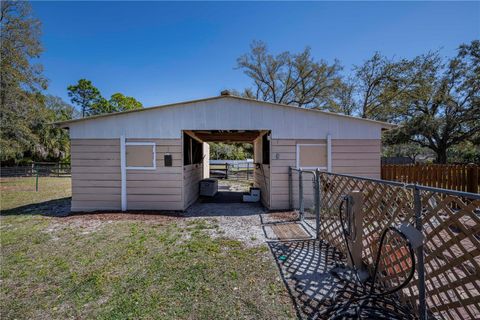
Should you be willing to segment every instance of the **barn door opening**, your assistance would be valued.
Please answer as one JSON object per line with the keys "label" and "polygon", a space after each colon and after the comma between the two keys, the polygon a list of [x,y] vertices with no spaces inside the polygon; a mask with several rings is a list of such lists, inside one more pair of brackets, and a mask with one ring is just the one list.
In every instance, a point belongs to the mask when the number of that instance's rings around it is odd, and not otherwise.
{"label": "barn door opening", "polygon": [[[266,140],[269,146],[268,130],[195,130],[184,132],[184,159],[186,159],[184,170],[185,189],[189,195],[196,191],[198,195],[199,202],[206,203],[242,203],[246,201],[256,202],[258,196],[258,204],[262,202],[260,197],[261,193],[259,179],[257,172],[263,169],[258,165],[262,165],[263,159],[258,160],[261,156],[262,141]],[[199,143],[203,144],[202,154],[201,177],[192,175],[189,161],[195,148]],[[269,159],[268,149],[263,157]],[[211,179],[211,182],[207,181],[201,182],[202,179]],[[194,184],[198,186],[198,190],[194,190]],[[213,195],[211,191],[212,186],[215,190]],[[263,180],[260,185],[266,185]],[[256,147],[260,143],[260,148]]]}

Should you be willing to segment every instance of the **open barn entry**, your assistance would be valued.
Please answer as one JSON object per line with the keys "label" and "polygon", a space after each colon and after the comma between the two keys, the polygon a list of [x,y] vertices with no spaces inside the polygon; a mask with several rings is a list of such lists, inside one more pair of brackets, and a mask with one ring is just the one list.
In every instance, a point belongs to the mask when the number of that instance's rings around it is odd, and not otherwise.
{"label": "open barn entry", "polygon": [[[239,203],[249,199],[244,197],[244,193],[259,192],[252,188],[258,188],[260,195],[259,202],[268,207],[270,199],[269,187],[270,181],[270,130],[183,130],[183,152],[184,208],[188,207],[196,201],[208,203]],[[218,164],[210,164],[211,154],[211,145],[221,143],[225,145],[244,146],[250,144],[253,155],[247,165],[236,165],[228,161]],[[212,179],[206,182],[205,179]]]}

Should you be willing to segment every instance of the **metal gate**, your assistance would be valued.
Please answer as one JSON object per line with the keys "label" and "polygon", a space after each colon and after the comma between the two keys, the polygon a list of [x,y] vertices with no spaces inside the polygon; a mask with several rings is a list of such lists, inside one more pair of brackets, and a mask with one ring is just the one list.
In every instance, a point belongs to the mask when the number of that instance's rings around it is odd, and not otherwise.
{"label": "metal gate", "polygon": [[288,184],[289,211],[270,214],[262,218],[262,226],[268,240],[284,241],[301,240],[311,240],[318,239],[318,232],[320,224],[320,215],[319,170],[305,170],[289,167]]}

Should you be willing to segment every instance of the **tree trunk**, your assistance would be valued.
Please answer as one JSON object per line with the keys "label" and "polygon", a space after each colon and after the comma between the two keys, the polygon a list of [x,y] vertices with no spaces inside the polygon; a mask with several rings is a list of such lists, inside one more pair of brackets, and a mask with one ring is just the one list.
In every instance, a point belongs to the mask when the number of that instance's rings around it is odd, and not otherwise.
{"label": "tree trunk", "polygon": [[436,156],[436,162],[440,164],[446,164],[447,162],[447,148],[441,148],[437,151]]}

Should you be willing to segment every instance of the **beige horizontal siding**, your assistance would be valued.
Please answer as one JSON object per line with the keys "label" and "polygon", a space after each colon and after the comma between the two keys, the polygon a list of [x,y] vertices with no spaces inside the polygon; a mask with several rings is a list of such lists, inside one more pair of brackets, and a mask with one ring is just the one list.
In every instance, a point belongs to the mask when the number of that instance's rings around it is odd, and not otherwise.
{"label": "beige horizontal siding", "polygon": [[[132,181],[157,181],[161,180],[168,181],[182,181],[182,176],[181,172],[173,173],[157,173],[152,170],[127,170],[127,182]],[[144,173],[149,171],[152,173]],[[177,170],[180,171],[181,169]]]}
{"label": "beige horizontal siding", "polygon": [[[332,172],[378,178],[380,175],[380,155],[381,141],[374,139],[346,139],[342,140],[334,139],[332,142]],[[271,151],[271,209],[287,209],[289,204],[288,170],[288,166],[296,167],[296,144],[324,144],[327,140],[305,140],[273,139]],[[303,174],[303,184],[305,203],[305,207],[313,206],[313,191],[312,176],[309,174]],[[298,174],[294,172],[292,190],[294,207],[298,207],[299,194],[298,193]]]}
{"label": "beige horizontal siding", "polygon": [[[121,204],[120,143],[119,139],[73,139],[71,143],[72,149],[72,211],[121,210]],[[127,210],[183,210],[182,191],[182,156],[181,139],[127,139],[127,142],[137,141],[148,142],[156,142],[156,162],[157,168],[153,170],[127,170]],[[172,155],[172,167],[164,167],[164,157],[166,153]]]}
{"label": "beige horizontal siding", "polygon": [[79,167],[114,167],[119,169],[120,167],[120,159],[84,159],[72,158],[71,161],[72,168]]}
{"label": "beige horizontal siding", "polygon": [[164,146],[166,145],[159,145],[157,146],[156,147],[156,152],[159,153],[165,153],[167,152],[173,154],[180,154],[180,158],[181,156],[182,150],[182,146],[172,145]]}
{"label": "beige horizontal siding", "polygon": [[178,194],[128,194],[127,197],[127,202],[159,202],[163,201],[172,202],[180,202],[181,200],[181,192],[180,194],[176,193]]}
{"label": "beige horizontal siding", "polygon": [[[156,170],[127,170],[127,204],[128,210],[183,210],[182,193],[181,139],[127,139],[127,142],[155,142],[156,162]],[[164,154],[169,153],[173,159],[171,167],[164,167]]]}
{"label": "beige horizontal siding", "polygon": [[111,174],[120,173],[120,167],[118,166],[114,167],[110,166],[92,166],[94,165],[88,166],[80,166],[76,165],[78,166],[72,166],[71,170],[72,174],[77,174],[75,173],[81,174],[85,173],[86,174],[90,174],[97,173],[104,174],[102,173]]}
{"label": "beige horizontal siding", "polygon": [[[159,167],[165,166],[164,165],[164,155],[158,156],[158,153],[157,156],[156,166]],[[170,167],[182,167],[182,160],[180,159],[173,159],[173,156],[172,158],[172,166]]]}
{"label": "beige horizontal siding", "polygon": [[120,188],[120,184],[118,181],[114,180],[82,180],[74,179],[76,180],[72,180],[72,188],[81,187],[116,187]]}
{"label": "beige horizontal siding", "polygon": [[107,190],[106,190],[101,193],[91,194],[77,193],[75,196],[75,200],[86,201],[112,201],[114,205],[115,204],[120,203],[121,199],[121,195],[119,194],[112,194]]}
{"label": "beige horizontal siding", "polygon": [[109,153],[87,152],[77,152],[75,147],[71,148],[76,151],[75,152],[71,151],[71,159],[74,160],[114,160],[118,162],[120,165],[120,153]]}
{"label": "beige horizontal siding", "polygon": [[[374,152],[360,153],[356,152],[358,153],[354,153],[354,155],[355,159],[360,160],[377,160],[379,157],[378,153]],[[356,161],[353,159],[346,159],[346,155],[350,155],[353,153],[345,152],[334,152],[336,153],[332,153],[332,160],[334,161],[343,160],[347,160]]]}
{"label": "beige horizontal siding", "polygon": [[[182,158],[181,151],[176,152],[168,151],[159,151],[157,147],[156,153],[157,161],[159,161],[159,160],[163,162],[165,153],[166,154],[170,154],[171,155],[173,160],[182,160]],[[184,163],[180,162],[180,166],[183,166],[183,164]]]}
{"label": "beige horizontal siding", "polygon": [[183,190],[179,187],[144,187],[146,186],[134,187],[130,186],[128,189],[128,195],[181,195],[182,191]]}
{"label": "beige horizontal siding", "polygon": [[71,210],[76,212],[81,211],[92,211],[113,210],[121,210],[121,204],[110,201],[94,201],[96,200],[81,201],[72,199],[71,206]]}
{"label": "beige horizontal siding", "polygon": [[128,186],[126,187],[135,188],[145,189],[154,188],[152,189],[159,188],[182,188],[182,181],[180,180],[152,180],[148,181],[140,180],[132,180],[128,182]]}
{"label": "beige horizontal siding", "polygon": [[271,161],[271,167],[287,167],[287,168],[291,166],[296,166],[295,159],[289,159],[287,160],[283,159],[279,160],[273,159]]}
{"label": "beige horizontal siding", "polygon": [[77,146],[72,146],[75,152],[81,153],[85,152],[90,153],[119,153],[120,146],[114,145],[102,146],[104,145],[91,145],[93,146],[85,145],[81,145]]}
{"label": "beige horizontal siding", "polygon": [[380,146],[381,144],[381,140],[377,139],[333,139],[332,141],[332,145],[335,146],[373,146],[371,145]]}
{"label": "beige horizontal siding", "polygon": [[272,145],[271,149],[271,153],[273,157],[275,153],[289,153],[294,154],[296,153],[296,149],[295,145]]}
{"label": "beige horizontal siding", "polygon": [[270,169],[272,175],[279,174],[288,174],[288,166],[272,166]]}
{"label": "beige horizontal siding", "polygon": [[380,152],[379,146],[373,145],[366,145],[362,146],[356,145],[346,146],[348,145],[342,145],[336,146],[334,145],[335,141],[332,141],[332,154],[335,153],[344,153],[348,154],[359,153],[371,153]]}
{"label": "beige horizontal siding", "polygon": [[181,167],[164,167],[162,162],[162,166],[157,166],[156,169],[140,170],[133,169],[128,170],[127,168],[127,174],[133,177],[133,176],[138,175],[145,175],[145,174],[149,175],[157,176],[165,174],[177,174],[181,173]]}
{"label": "beige horizontal siding", "polygon": [[74,138],[71,142],[72,182],[72,211],[121,210],[121,202],[120,147],[120,139],[94,139],[88,140],[84,139],[78,140]]}
{"label": "beige horizontal siding", "polygon": [[180,204],[182,203],[181,202],[175,201],[171,202],[167,201],[145,202],[130,201],[128,205],[128,209],[131,210],[151,210],[155,211],[162,210],[168,210],[179,211],[183,210],[183,208]]}
{"label": "beige horizontal siding", "polygon": [[72,193],[74,193],[78,195],[81,194],[101,194],[105,193],[109,194],[120,195],[121,193],[121,188],[120,186],[116,187],[102,186],[84,186],[72,185]]}
{"label": "beige horizontal siding", "polygon": [[119,181],[121,180],[121,176],[120,172],[118,173],[78,173],[72,172],[72,181],[74,180],[78,180],[99,181],[104,180],[109,181]]}
{"label": "beige horizontal siding", "polygon": [[381,160],[381,140],[365,140],[347,139],[345,140],[332,140],[332,171],[338,173],[354,175],[373,178],[380,178]]}

